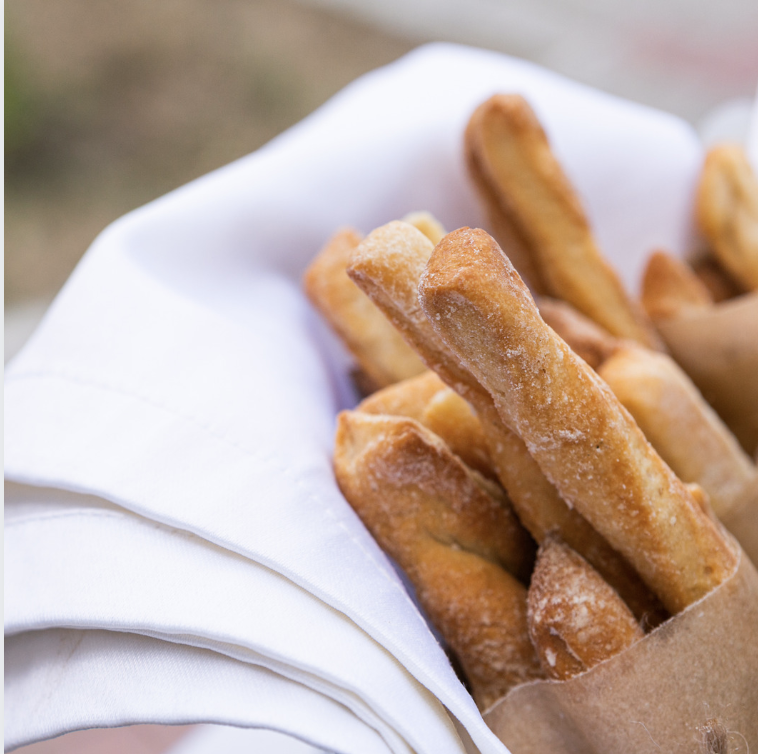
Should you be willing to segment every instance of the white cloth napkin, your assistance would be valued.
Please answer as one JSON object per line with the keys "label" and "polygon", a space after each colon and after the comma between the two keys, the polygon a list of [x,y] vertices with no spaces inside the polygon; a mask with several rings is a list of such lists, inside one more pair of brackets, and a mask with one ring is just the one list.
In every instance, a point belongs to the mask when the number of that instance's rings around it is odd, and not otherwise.
{"label": "white cloth napkin", "polygon": [[365,231],[417,209],[429,209],[449,228],[483,223],[462,163],[461,134],[472,109],[492,93],[516,91],[528,96],[569,175],[578,187],[603,249],[634,288],[646,254],[655,246],[681,253],[688,242],[693,184],[702,156],[694,131],[672,116],[617,99],[502,55],[447,45],[429,45],[355,82],[315,113],[259,151],[123,217],[96,240],[26,348],[9,366],[6,379],[6,641],[6,748],[82,727],[142,722],[214,722],[282,730],[322,748],[339,752],[505,752],[490,732],[394,571],[337,490],[329,467],[335,414],[352,400],[345,373],[346,358],[305,301],[298,281],[309,260],[338,226],[351,225]]}

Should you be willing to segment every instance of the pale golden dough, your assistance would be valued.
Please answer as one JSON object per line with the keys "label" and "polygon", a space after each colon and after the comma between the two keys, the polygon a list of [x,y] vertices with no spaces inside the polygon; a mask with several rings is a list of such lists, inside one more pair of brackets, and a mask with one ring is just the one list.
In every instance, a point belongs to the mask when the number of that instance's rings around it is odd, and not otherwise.
{"label": "pale golden dough", "polygon": [[418,211],[407,214],[402,220],[414,226],[420,231],[435,245],[442,239],[446,233],[444,228],[438,220],[428,212],[424,211]]}
{"label": "pale golden dough", "polygon": [[733,572],[737,556],[714,523],[702,511],[692,495],[655,452],[633,420],[598,376],[543,322],[525,285],[493,239],[483,231],[464,228],[447,235],[433,252],[419,286],[420,303],[438,334],[492,396],[501,417],[525,442],[532,456],[566,501],[578,510],[635,568],[672,614],[701,598]]}
{"label": "pale golden dough", "polygon": [[618,345],[619,340],[580,313],[568,303],[546,297],[542,297],[537,300],[537,304],[540,314],[546,323],[571,347],[573,351],[587,362],[589,366],[596,370],[613,352]]}
{"label": "pale golden dough", "polygon": [[374,230],[354,252],[347,272],[393,323],[419,354],[424,362],[473,407],[482,423],[490,454],[501,482],[507,491],[519,516],[532,535],[539,541],[550,531],[558,531],[563,539],[579,550],[621,593],[638,616],[655,625],[662,617],[662,607],[629,564],[575,511],[570,510],[529,453],[522,440],[503,424],[489,395],[438,336],[419,306],[418,283],[433,249],[431,243],[419,232],[405,223],[393,222]]}
{"label": "pale golden dough", "polygon": [[691,310],[709,308],[713,303],[713,299],[707,287],[685,262],[663,251],[655,251],[649,258],[643,275],[641,301],[651,319],[655,322],[685,314]]}
{"label": "pale golden dough", "polygon": [[558,539],[548,538],[540,547],[537,563],[528,592],[528,617],[529,633],[545,672],[551,679],[564,680],[573,677],[616,655],[643,637],[644,633],[628,608],[619,596],[585,560]]}
{"label": "pale golden dough", "polygon": [[[514,264],[521,265],[536,292],[564,300],[615,336],[635,340],[650,347],[661,348],[658,337],[641,309],[627,294],[614,270],[601,255],[578,197],[551,150],[546,136],[532,109],[520,95],[495,95],[480,106],[472,115],[465,134],[465,150],[475,183],[481,190],[486,205],[500,219],[496,231],[502,226],[510,226],[504,247],[514,255]],[[524,267],[524,258],[531,259]]]}
{"label": "pale golden dough", "polygon": [[480,422],[470,405],[440,380],[434,372],[428,371],[423,374],[384,389],[365,399],[356,409],[367,413],[409,417],[416,420],[442,439],[466,464],[488,478],[497,479]]}
{"label": "pale golden dough", "polygon": [[670,357],[631,345],[623,345],[597,371],[632,416],[662,458],[683,481],[697,483],[704,489],[717,516],[724,517],[743,502],[748,492],[758,484],[758,472],[755,465],[717,414],[705,401],[693,383]]}
{"label": "pale golden dough", "polygon": [[758,290],[758,180],[742,147],[735,144],[725,144],[713,148],[707,153],[698,189],[696,204],[696,216],[701,230],[708,240],[717,258],[732,277],[745,290]]}
{"label": "pale golden dough", "polygon": [[381,313],[349,278],[346,273],[347,260],[360,241],[359,233],[349,228],[337,232],[311,263],[304,276],[304,289],[309,299],[320,312],[360,366],[359,381],[363,390],[377,389],[424,372],[424,367],[418,357]]}
{"label": "pale golden dough", "polygon": [[533,564],[534,546],[495,485],[487,484],[451,453],[444,443],[412,419],[343,411],[338,418],[334,460],[335,476],[344,495],[384,551],[400,565],[414,586],[421,605],[459,659],[468,678],[477,704],[484,710],[515,685],[542,676],[526,630],[526,589],[518,579],[527,580]]}

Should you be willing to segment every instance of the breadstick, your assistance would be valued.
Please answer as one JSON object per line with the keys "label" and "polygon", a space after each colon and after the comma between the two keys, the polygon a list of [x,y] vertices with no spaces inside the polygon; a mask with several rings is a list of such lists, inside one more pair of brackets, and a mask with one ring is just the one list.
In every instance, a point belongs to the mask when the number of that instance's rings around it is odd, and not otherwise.
{"label": "breadstick", "polygon": [[618,345],[619,341],[593,322],[581,314],[568,303],[545,297],[536,300],[540,314],[546,323],[556,331],[575,353],[585,360],[595,370],[611,355]]}
{"label": "breadstick", "polygon": [[681,316],[691,310],[708,308],[714,303],[711,295],[706,287],[685,262],[662,251],[656,251],[650,256],[643,275],[641,300],[644,308],[654,322]]}
{"label": "breadstick", "polygon": [[747,491],[758,482],[758,470],[717,414],[705,401],[693,383],[670,357],[631,345],[623,345],[597,371],[632,416],[647,438],[663,459],[683,481],[697,483],[704,489],[717,516],[722,518],[743,501]]}
{"label": "breadstick", "polygon": [[394,222],[373,231],[355,251],[347,272],[393,323],[417,351],[425,363],[473,407],[480,419],[497,473],[523,523],[539,542],[549,531],[556,531],[587,558],[619,592],[638,616],[654,625],[663,618],[663,609],[630,565],[575,511],[570,510],[529,453],[522,440],[503,424],[489,395],[441,340],[420,308],[418,298],[418,284],[433,247],[422,235],[405,224]]}
{"label": "breadstick", "polygon": [[558,539],[548,538],[541,546],[528,594],[528,618],[529,632],[545,673],[553,679],[564,680],[579,674],[616,655],[643,637],[644,633],[631,613],[619,596],[585,560]]}
{"label": "breadstick", "polygon": [[425,369],[418,357],[381,313],[348,277],[345,270],[351,253],[361,240],[356,231],[344,228],[334,236],[312,262],[304,276],[304,289],[309,299],[320,312],[355,359],[364,375],[363,386],[376,389],[419,374]]}
{"label": "breadstick", "polygon": [[512,574],[527,577],[533,561],[533,544],[508,508],[469,470],[440,440],[411,419],[344,411],[339,417],[334,460],[335,473],[342,492],[382,548],[401,566],[414,586],[419,602],[459,659],[470,682],[476,702],[484,710],[512,687],[541,675],[526,627],[526,589]]}
{"label": "breadstick", "polygon": [[653,450],[634,421],[595,373],[543,322],[526,287],[495,242],[485,232],[464,228],[447,235],[433,252],[418,289],[421,305],[438,334],[491,394],[502,420],[523,438],[530,453],[567,503],[576,508],[635,568],[672,614],[702,597],[734,571],[737,557],[714,523],[703,512],[689,491]]}
{"label": "breadstick", "polygon": [[445,236],[445,229],[434,216],[428,212],[422,211],[408,213],[403,219],[403,221],[414,226],[420,231],[435,245]]}
{"label": "breadstick", "polygon": [[726,144],[712,148],[707,154],[697,193],[696,214],[700,228],[710,243],[717,258],[738,284],[746,290],[758,290],[758,180],[743,149],[738,145]]}
{"label": "breadstick", "polygon": [[632,339],[650,347],[661,348],[660,341],[641,309],[629,298],[616,274],[600,253],[577,195],[552,152],[545,133],[527,102],[520,95],[496,95],[481,105],[473,114],[466,131],[465,142],[469,165],[474,165],[474,177],[478,185],[486,184],[485,201],[489,206],[496,197],[501,214],[509,219],[512,227],[511,237],[521,240],[522,244],[514,246],[516,264],[521,261],[524,246],[538,271],[535,276],[531,269],[525,271],[537,291],[566,301],[615,336]]}
{"label": "breadstick", "polygon": [[480,422],[470,406],[456,393],[444,384],[434,372],[428,371],[423,374],[379,391],[360,403],[357,409],[366,413],[408,417],[414,419],[441,438],[464,463],[488,478],[497,479]]}

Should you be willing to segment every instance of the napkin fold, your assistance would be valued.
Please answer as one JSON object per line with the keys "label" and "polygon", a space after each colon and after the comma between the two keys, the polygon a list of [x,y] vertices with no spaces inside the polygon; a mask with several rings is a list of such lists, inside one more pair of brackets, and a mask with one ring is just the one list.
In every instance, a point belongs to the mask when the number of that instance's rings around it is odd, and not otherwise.
{"label": "napkin fold", "polygon": [[6,689],[6,748],[75,729],[138,722],[214,722],[281,730],[334,752],[502,752],[389,563],[340,495],[329,467],[335,414],[351,402],[344,357],[300,293],[300,276],[313,255],[338,226],[351,225],[365,231],[417,209],[431,210],[448,228],[484,223],[463,168],[462,131],[473,107],[494,92],[519,91],[531,101],[571,179],[578,188],[605,253],[634,288],[646,254],[655,246],[682,253],[688,243],[693,185],[703,155],[692,129],[671,116],[614,98],[502,55],[448,45],[429,45],[353,83],[314,114],[255,153],[119,219],[95,241],[31,340],[6,372]]}

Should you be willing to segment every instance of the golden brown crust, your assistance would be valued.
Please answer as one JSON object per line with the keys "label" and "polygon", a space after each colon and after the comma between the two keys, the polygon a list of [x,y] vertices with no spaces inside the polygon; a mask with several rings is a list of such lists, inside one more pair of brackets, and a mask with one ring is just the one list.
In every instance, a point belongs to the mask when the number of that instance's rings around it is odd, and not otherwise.
{"label": "golden brown crust", "polygon": [[468,403],[441,381],[434,372],[428,371],[423,374],[384,389],[364,400],[357,408],[368,413],[410,417],[416,420],[442,439],[467,465],[490,479],[498,479],[492,464],[483,431],[478,418]]}
{"label": "golden brown crust", "polygon": [[699,484],[706,492],[717,516],[723,517],[744,499],[747,490],[758,482],[758,470],[721,419],[705,401],[693,383],[670,357],[630,345],[621,346],[599,369],[599,373],[632,416],[647,438],[663,459],[684,482]]}
{"label": "golden brown crust", "polygon": [[529,454],[522,440],[504,425],[489,395],[441,340],[420,308],[418,300],[418,284],[432,249],[430,244],[411,228],[400,223],[391,223],[373,232],[354,254],[348,272],[414,347],[426,364],[473,406],[484,429],[486,441],[500,481],[506,489],[521,520],[538,541],[549,531],[557,531],[593,563],[624,597],[639,617],[645,616],[651,625],[658,624],[665,612],[631,566],[576,512],[572,512]]}
{"label": "golden brown crust", "polygon": [[725,144],[713,148],[707,153],[698,189],[696,204],[696,214],[699,226],[711,245],[717,258],[735,281],[746,290],[758,290],[758,180],[742,147],[735,144]]}
{"label": "golden brown crust", "polygon": [[588,363],[595,370],[610,356],[619,344],[619,340],[580,313],[568,303],[547,297],[543,297],[537,300],[537,304],[540,314],[545,322],[571,347],[574,352]]}
{"label": "golden brown crust", "polygon": [[667,319],[685,315],[688,311],[707,308],[713,304],[713,300],[708,289],[685,262],[662,251],[656,251],[650,256],[643,275],[641,300],[644,308],[653,321],[657,322]]}
{"label": "golden brown crust", "polygon": [[527,579],[533,563],[533,543],[510,510],[505,498],[464,466],[439,439],[412,419],[343,411],[339,416],[334,459],[335,474],[342,492],[382,548],[394,558],[412,581],[422,606],[458,656],[471,683],[477,703],[484,709],[512,686],[541,674],[526,632],[526,590],[514,575]]}
{"label": "golden brown crust", "polygon": [[535,460],[566,501],[578,510],[635,568],[672,614],[699,599],[733,572],[737,561],[734,552],[682,483],[653,450],[628,413],[594,372],[543,322],[526,287],[495,242],[485,232],[466,228],[447,235],[432,254],[419,288],[420,303],[437,332],[482,385],[488,389],[503,420],[521,436]]}
{"label": "golden brown crust", "polygon": [[528,617],[529,633],[544,670],[549,677],[559,680],[571,678],[616,655],[643,637],[644,633],[628,608],[617,594],[588,563],[569,547],[555,538],[548,538],[540,548],[537,562],[528,593]]}
{"label": "golden brown crust", "polygon": [[634,569],[589,523],[577,510],[568,507],[552,484],[548,481],[520,438],[503,428],[502,421],[483,418],[482,424],[498,474],[521,521],[537,542],[542,543],[546,537],[557,535],[586,559],[621,596],[637,618],[647,627],[655,627],[668,617],[667,612],[641,579]]}
{"label": "golden brown crust", "polygon": [[[474,179],[489,208],[496,200],[499,215],[507,219],[510,230],[506,248],[517,255],[513,261],[522,267],[537,292],[564,300],[615,336],[632,339],[651,347],[660,348],[660,341],[643,312],[628,296],[615,272],[600,253],[577,195],[552,152],[545,133],[527,102],[520,95],[495,95],[476,110],[466,131],[466,150]],[[529,266],[524,269],[524,257],[531,259]]]}
{"label": "golden brown crust", "polygon": [[420,373],[425,369],[418,357],[381,313],[347,276],[346,269],[351,253],[360,242],[360,237],[355,230],[342,229],[332,238],[311,263],[303,278],[304,289],[309,299],[320,312],[358,363],[362,379],[360,385],[362,390],[382,387]]}

